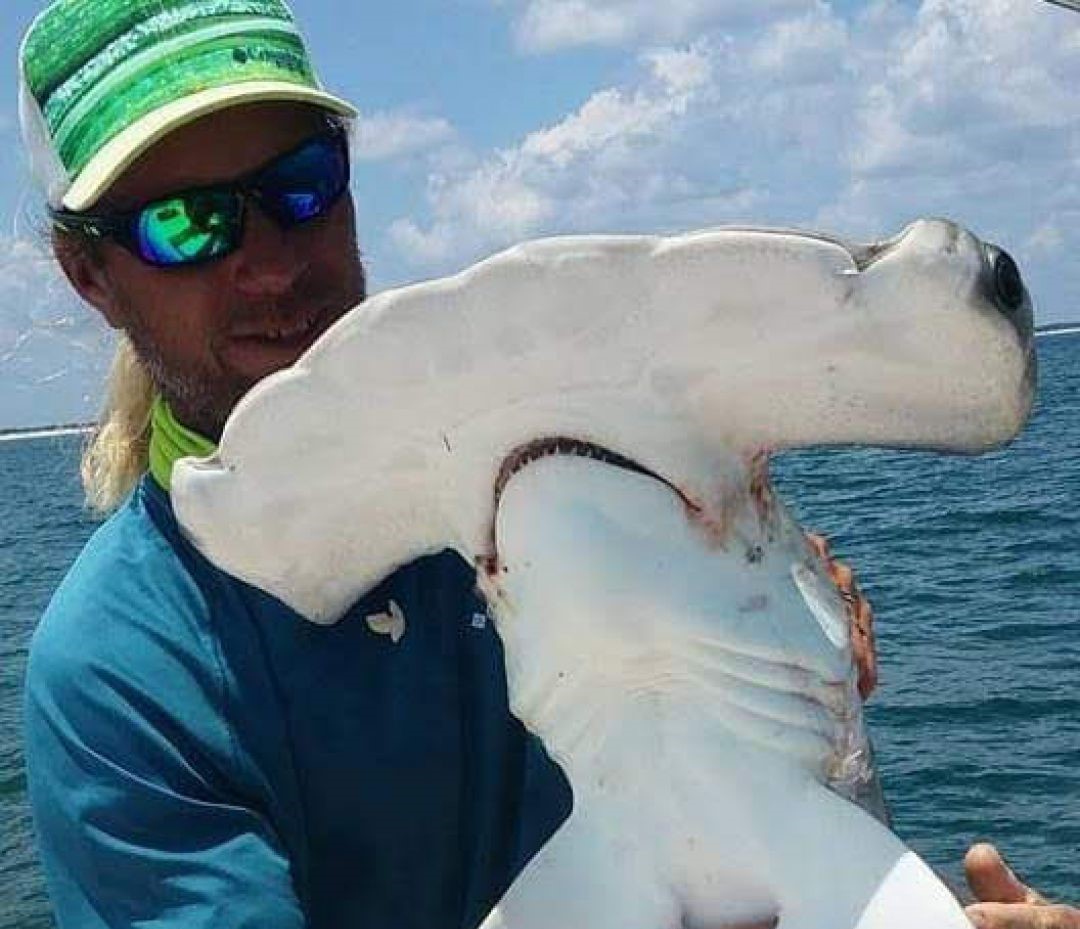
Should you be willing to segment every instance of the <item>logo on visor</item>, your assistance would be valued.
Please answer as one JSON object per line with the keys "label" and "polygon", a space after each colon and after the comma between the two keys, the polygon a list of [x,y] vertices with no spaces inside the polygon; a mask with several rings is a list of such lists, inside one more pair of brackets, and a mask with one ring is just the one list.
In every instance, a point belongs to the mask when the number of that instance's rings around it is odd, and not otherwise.
{"label": "logo on visor", "polygon": [[238,65],[259,64],[269,65],[278,69],[288,71],[303,76],[307,73],[304,60],[301,56],[284,49],[280,49],[256,46],[237,47],[233,51],[233,59]]}

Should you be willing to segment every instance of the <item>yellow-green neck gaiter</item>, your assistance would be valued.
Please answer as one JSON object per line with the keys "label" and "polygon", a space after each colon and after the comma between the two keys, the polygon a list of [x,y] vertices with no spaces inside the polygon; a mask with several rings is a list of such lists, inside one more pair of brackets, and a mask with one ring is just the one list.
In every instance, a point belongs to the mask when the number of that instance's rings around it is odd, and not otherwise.
{"label": "yellow-green neck gaiter", "polygon": [[149,452],[150,473],[158,484],[168,493],[171,489],[171,476],[174,463],[184,457],[207,457],[216,450],[216,444],[189,429],[177,421],[167,403],[159,395],[153,402],[151,417],[151,432]]}

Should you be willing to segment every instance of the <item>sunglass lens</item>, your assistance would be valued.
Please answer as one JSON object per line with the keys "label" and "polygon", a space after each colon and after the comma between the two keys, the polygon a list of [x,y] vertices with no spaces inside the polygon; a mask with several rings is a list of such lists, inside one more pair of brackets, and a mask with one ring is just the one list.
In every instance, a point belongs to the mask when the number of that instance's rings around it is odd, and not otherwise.
{"label": "sunglass lens", "polygon": [[300,224],[320,216],[332,207],[347,187],[349,178],[348,161],[343,140],[334,134],[315,138],[292,154],[270,166],[257,182],[260,204],[285,226]]}
{"label": "sunglass lens", "polygon": [[236,193],[208,190],[166,199],[148,206],[139,214],[135,229],[139,252],[147,262],[162,267],[199,263],[224,255],[235,248],[240,235],[242,200]]}

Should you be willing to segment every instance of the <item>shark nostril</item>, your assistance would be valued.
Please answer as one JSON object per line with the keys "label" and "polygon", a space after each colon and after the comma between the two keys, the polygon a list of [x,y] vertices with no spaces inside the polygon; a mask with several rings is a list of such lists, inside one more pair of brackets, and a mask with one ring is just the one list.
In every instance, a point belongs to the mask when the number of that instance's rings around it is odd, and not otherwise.
{"label": "shark nostril", "polygon": [[996,298],[1006,310],[1015,312],[1022,307],[1025,297],[1025,290],[1022,277],[1017,265],[1008,253],[995,247],[988,249],[991,265],[994,293]]}
{"label": "shark nostril", "polygon": [[889,253],[896,245],[900,237],[896,237],[891,239],[869,244],[857,245],[852,244],[847,246],[859,272],[863,272],[869,269],[872,264]]}

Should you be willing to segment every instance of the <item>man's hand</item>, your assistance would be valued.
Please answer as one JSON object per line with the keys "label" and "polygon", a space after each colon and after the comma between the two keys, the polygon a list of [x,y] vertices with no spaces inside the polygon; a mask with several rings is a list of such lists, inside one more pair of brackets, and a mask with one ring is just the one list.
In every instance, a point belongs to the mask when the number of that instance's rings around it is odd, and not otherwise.
{"label": "man's hand", "polygon": [[807,538],[812,546],[827,564],[830,575],[844,601],[851,626],[854,657],[859,673],[858,686],[861,697],[865,700],[876,687],[878,680],[877,662],[872,609],[856,583],[852,569],[844,563],[832,558],[827,540],[823,536],[813,533],[807,533]]}
{"label": "man's hand", "polygon": [[978,929],[1080,929],[1080,910],[1070,906],[1053,904],[1019,880],[1008,867],[995,847],[988,844],[976,844],[966,854],[964,864],[967,880],[977,902],[966,909],[967,916]]}

